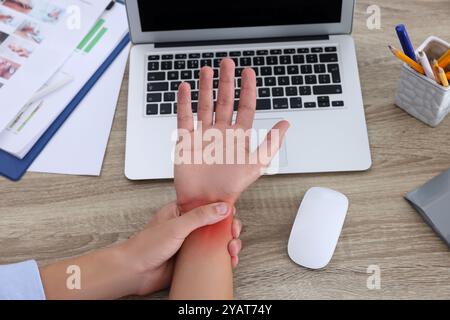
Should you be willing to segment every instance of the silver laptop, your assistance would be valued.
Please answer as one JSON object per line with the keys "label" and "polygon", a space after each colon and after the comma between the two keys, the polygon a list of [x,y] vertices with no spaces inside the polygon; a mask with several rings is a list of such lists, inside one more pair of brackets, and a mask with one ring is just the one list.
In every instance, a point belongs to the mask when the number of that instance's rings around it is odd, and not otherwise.
{"label": "silver laptop", "polygon": [[214,5],[196,1],[173,2],[167,1],[126,0],[133,47],[131,51],[130,64],[125,173],[129,179],[136,180],[173,178],[172,156],[174,144],[173,133],[176,128],[176,92],[179,84],[186,81],[191,84],[194,114],[197,110],[199,69],[203,66],[211,66],[215,72],[214,90],[217,91],[220,61],[225,57],[231,57],[236,63],[236,103],[239,97],[240,74],[243,68],[252,67],[257,74],[257,107],[255,129],[268,129],[282,118],[288,120],[291,124],[285,143],[278,156],[278,174],[361,171],[371,168],[371,158],[354,44],[351,35],[354,7],[354,0],[277,1],[270,5],[260,1],[223,2],[220,10]]}

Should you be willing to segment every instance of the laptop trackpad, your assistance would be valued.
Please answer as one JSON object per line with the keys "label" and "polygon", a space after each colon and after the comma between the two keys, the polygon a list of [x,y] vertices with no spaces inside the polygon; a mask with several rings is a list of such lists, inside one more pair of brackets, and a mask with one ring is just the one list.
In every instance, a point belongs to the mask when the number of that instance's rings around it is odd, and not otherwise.
{"label": "laptop trackpad", "polygon": [[[256,119],[253,124],[252,147],[252,152],[263,142],[265,137],[272,127],[277,123],[284,119]],[[287,153],[287,144],[288,142],[286,137],[282,147],[276,157],[272,161],[270,166],[267,172],[269,174],[275,174],[279,172],[279,168],[284,168],[288,166]]]}

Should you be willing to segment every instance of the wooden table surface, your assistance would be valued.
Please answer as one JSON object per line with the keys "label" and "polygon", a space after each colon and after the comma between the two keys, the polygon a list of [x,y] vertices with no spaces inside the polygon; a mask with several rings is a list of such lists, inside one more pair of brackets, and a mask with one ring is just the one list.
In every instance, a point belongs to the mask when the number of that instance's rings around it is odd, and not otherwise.
{"label": "wooden table surface", "polygon": [[[244,246],[239,265],[235,272],[235,294],[237,299],[297,299],[450,298],[450,253],[448,248],[432,231],[404,199],[405,193],[417,187],[450,167],[450,116],[438,128],[433,129],[421,123],[394,106],[393,102],[401,65],[386,48],[389,43],[398,45],[394,30],[396,23],[406,23],[415,46],[432,34],[450,41],[450,27],[438,27],[438,21],[450,21],[450,0],[373,0],[360,0],[357,5],[353,35],[356,43],[374,167],[370,171],[358,173],[306,174],[286,176],[264,177],[243,194],[237,205],[239,215],[246,227],[242,235]],[[123,85],[101,177],[82,177],[29,173],[17,184],[0,178],[0,263],[10,263],[32,258],[43,264],[77,255],[121,241],[141,229],[153,213],[164,204],[175,199],[172,181],[130,182],[124,176],[124,161],[128,76],[126,75]],[[313,186],[324,186],[336,189],[346,194],[350,200],[350,210],[335,255],[330,265],[323,271],[309,271],[294,264],[288,257],[286,248],[290,230],[300,202],[306,190]],[[369,30],[366,25],[366,8],[374,3],[381,7],[382,30]],[[371,265],[378,265],[381,271],[381,290],[369,290],[366,283],[369,276],[366,269]],[[148,298],[167,298],[167,292],[160,292]]]}

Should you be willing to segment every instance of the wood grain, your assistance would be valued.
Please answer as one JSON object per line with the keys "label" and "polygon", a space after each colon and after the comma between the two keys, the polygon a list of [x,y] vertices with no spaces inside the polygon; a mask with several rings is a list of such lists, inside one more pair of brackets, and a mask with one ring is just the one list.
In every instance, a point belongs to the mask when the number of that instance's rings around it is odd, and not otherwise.
{"label": "wood grain", "polygon": [[[434,35],[450,41],[450,27],[438,27],[437,21],[447,21],[450,16],[450,0],[380,0],[376,1],[358,0],[353,36],[356,43],[374,166],[369,172],[280,176],[262,178],[243,195],[238,204],[238,213],[246,226],[242,238],[245,246],[241,256],[241,264],[235,272],[235,296],[240,299],[363,299],[450,298],[450,252],[403,198],[405,194],[450,167],[450,116],[436,129],[429,128],[392,105],[401,64],[393,58],[385,46],[390,43],[397,44],[393,27],[398,23],[407,23],[414,44],[419,45],[427,36]],[[9,263],[33,258],[44,264],[104,247],[125,239],[142,228],[154,211],[175,198],[172,181],[130,182],[124,176],[124,161],[128,73],[124,80],[101,178],[65,176],[29,173],[19,184],[0,179],[0,263]],[[313,186],[325,186],[337,189],[349,196],[351,206],[336,253],[330,265],[323,271],[308,271],[297,266],[288,259],[286,247],[291,227],[299,204],[306,190]],[[378,3],[382,13],[382,29],[370,31],[366,26],[366,7]],[[378,265],[381,269],[381,290],[368,290],[366,284],[368,276],[366,271],[369,265]],[[161,292],[147,298],[162,299],[167,297],[167,292]]]}

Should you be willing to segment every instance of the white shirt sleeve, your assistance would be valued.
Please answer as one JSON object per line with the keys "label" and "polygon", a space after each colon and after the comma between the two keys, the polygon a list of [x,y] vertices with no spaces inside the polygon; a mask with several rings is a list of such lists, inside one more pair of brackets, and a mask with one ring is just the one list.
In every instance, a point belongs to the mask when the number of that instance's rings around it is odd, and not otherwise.
{"label": "white shirt sleeve", "polygon": [[0,300],[46,300],[45,295],[38,267],[37,263],[32,260],[24,262],[8,265],[0,265]]}

